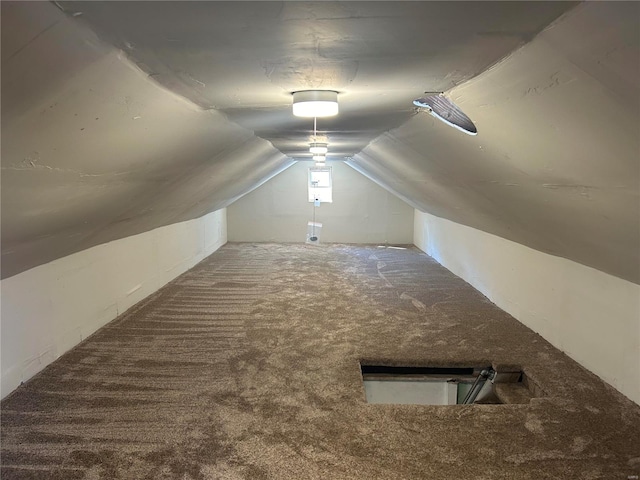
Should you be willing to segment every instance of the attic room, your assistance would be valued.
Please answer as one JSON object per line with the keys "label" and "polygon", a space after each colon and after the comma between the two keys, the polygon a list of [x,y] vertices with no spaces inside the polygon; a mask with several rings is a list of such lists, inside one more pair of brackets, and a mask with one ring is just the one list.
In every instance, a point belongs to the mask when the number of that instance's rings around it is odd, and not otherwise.
{"label": "attic room", "polygon": [[[0,479],[125,479],[638,479],[640,475],[640,159],[640,4],[636,2],[270,2],[161,2],[1,1],[1,84]],[[300,112],[307,103],[336,110]]]}

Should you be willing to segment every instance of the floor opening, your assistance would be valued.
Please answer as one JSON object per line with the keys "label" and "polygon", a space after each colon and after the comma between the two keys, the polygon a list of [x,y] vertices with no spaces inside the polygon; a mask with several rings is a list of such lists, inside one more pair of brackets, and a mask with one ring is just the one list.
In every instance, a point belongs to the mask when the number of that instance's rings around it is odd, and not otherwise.
{"label": "floor opening", "polygon": [[430,405],[481,404],[528,403],[532,396],[528,380],[523,372],[519,369],[499,372],[490,366],[476,367],[420,367],[369,365],[361,365],[361,370],[367,403],[376,404],[407,404]]}

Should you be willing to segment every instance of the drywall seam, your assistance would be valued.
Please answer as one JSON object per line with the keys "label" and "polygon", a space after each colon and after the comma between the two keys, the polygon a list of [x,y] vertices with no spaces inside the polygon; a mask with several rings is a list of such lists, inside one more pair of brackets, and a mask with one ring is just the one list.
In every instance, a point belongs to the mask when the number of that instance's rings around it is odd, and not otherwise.
{"label": "drywall seam", "polygon": [[266,176],[259,182],[250,188],[249,188],[227,202],[227,206],[229,206],[252,192],[271,180],[272,179],[297,163],[289,157],[286,157],[289,159],[289,163],[284,164],[277,169],[273,171]]}
{"label": "drywall seam", "polygon": [[640,403],[640,286],[633,283],[563,258],[553,256],[481,231],[415,210],[414,221],[414,244],[452,272],[468,282],[504,310],[635,402]]}
{"label": "drywall seam", "polygon": [[370,173],[362,166],[355,162],[361,160],[366,161],[368,157],[364,151],[357,154],[357,159],[352,157],[346,161],[344,163],[377,185],[384,190],[390,193],[415,209],[417,206],[415,202],[410,198],[404,195],[397,190],[382,182],[375,176]]}
{"label": "drywall seam", "polygon": [[1,314],[0,321],[1,369],[0,397],[2,398],[101,327],[175,278],[224,245],[227,240],[226,208],[196,219],[158,228],[147,232],[106,243],[53,261],[2,280],[0,284]]}

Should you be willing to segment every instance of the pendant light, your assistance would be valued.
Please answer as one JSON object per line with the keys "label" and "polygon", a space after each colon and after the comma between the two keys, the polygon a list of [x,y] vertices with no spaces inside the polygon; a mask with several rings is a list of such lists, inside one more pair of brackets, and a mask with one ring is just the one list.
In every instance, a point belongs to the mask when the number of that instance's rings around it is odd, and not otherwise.
{"label": "pendant light", "polygon": [[325,155],[328,151],[328,146],[326,143],[312,142],[309,149],[310,153],[311,153],[315,155],[321,154],[319,155]]}
{"label": "pendant light", "polygon": [[[313,156],[313,160],[317,162],[315,166],[324,166],[325,164],[326,153],[328,152],[328,144],[326,143],[317,142],[317,119],[318,118],[314,117],[313,134],[313,141],[310,145],[310,152]],[[321,163],[321,165],[318,164]]]}

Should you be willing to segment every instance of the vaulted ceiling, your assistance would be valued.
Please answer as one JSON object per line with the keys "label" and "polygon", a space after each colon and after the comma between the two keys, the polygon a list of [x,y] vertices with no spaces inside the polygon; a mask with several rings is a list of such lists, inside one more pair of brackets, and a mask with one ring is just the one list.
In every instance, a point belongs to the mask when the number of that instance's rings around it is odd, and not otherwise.
{"label": "vaulted ceiling", "polygon": [[[297,161],[307,160],[313,121],[291,115],[291,92],[313,88],[339,91],[340,115],[318,121],[319,134],[330,143],[330,160],[345,162],[417,208],[640,284],[640,4],[631,2],[213,2],[2,2],[2,278],[91,246],[198,216],[226,206]],[[478,136],[467,136],[419,110],[411,102],[426,92],[442,92],[463,109],[478,127]]]}

